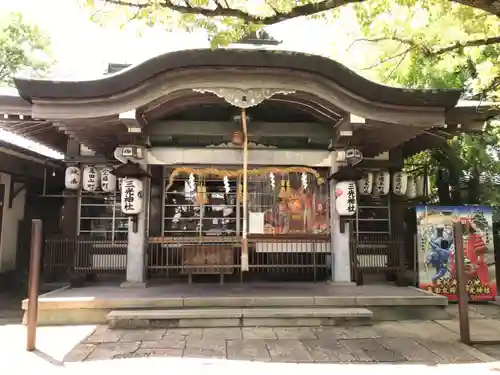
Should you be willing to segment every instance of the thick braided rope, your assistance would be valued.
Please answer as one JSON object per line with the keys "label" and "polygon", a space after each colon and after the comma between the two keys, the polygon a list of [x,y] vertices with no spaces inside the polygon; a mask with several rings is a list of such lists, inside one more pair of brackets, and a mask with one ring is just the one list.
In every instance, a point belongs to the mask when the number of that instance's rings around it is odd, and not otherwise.
{"label": "thick braided rope", "polygon": [[[180,167],[173,170],[169,178],[169,183],[165,190],[168,190],[172,186],[176,177],[183,173],[191,173],[200,176],[215,175],[223,178],[224,176],[231,177],[240,177],[243,173],[243,169],[237,170],[224,170],[213,168],[207,168],[199,169],[187,167]],[[315,177],[318,184],[320,185],[324,183],[324,179],[319,174],[316,170],[306,167],[288,167],[286,168],[270,167],[263,168],[249,169],[246,173],[253,175],[268,173],[280,173],[284,174],[295,173],[308,173]]]}

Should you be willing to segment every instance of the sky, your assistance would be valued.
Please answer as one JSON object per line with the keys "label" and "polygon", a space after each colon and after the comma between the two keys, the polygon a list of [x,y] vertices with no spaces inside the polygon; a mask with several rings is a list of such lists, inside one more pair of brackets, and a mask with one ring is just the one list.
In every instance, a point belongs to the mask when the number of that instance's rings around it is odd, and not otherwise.
{"label": "sky", "polygon": [[[52,75],[62,79],[79,79],[92,78],[103,73],[109,62],[134,64],[165,52],[183,49],[208,47],[204,33],[166,32],[160,27],[153,29],[126,27],[122,29],[115,27],[104,28],[90,20],[91,11],[79,5],[77,0],[18,0],[12,1],[0,0],[0,12],[17,11],[21,12],[27,21],[37,24],[51,39],[52,53],[57,62]],[[346,56],[345,52],[353,39],[345,36],[357,28],[352,15],[344,14],[339,21],[328,25],[324,22],[300,19],[292,20],[271,27],[267,30],[276,38],[284,42],[279,48],[329,56]],[[349,59],[355,62],[363,59],[363,49],[349,49]]]}
{"label": "sky", "polygon": [[[103,75],[109,63],[120,63],[135,64],[157,55],[170,51],[209,47],[204,33],[166,32],[162,27],[150,28],[132,26],[121,28],[108,26],[104,27],[90,20],[91,11],[79,5],[78,0],[0,0],[0,14],[16,11],[22,13],[25,21],[38,25],[51,41],[51,53],[56,63],[50,75],[53,79],[66,80],[78,80],[93,79]],[[332,25],[324,22],[301,19],[290,20],[267,29],[272,36],[283,42],[278,48],[322,55],[327,57],[336,56],[338,60],[354,69],[361,64],[366,53],[366,48],[349,48],[353,38],[346,35],[356,32],[357,27],[353,13],[344,8],[342,17]],[[18,146],[26,148],[46,156],[61,159],[64,155],[47,149],[1,129],[0,137]]]}

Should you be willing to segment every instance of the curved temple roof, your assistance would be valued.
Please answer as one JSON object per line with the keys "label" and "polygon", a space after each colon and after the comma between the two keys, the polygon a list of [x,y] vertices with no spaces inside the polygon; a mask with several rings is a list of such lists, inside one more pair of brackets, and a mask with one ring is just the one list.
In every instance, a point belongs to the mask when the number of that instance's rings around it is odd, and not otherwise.
{"label": "curved temple roof", "polygon": [[349,91],[371,101],[393,105],[424,106],[451,108],[455,106],[461,94],[461,90],[418,90],[389,87],[365,79],[339,63],[327,58],[313,55],[283,51],[228,49],[213,50],[205,49],[199,49],[166,53],[114,74],[99,79],[88,81],[58,81],[17,78],[15,82],[21,96],[27,100],[38,98],[57,100],[64,99],[88,99],[108,97],[133,88],[150,79],[162,73],[177,69],[202,67],[221,68],[269,68],[295,70],[319,75],[335,82]]}
{"label": "curved temple roof", "polygon": [[[199,49],[167,53],[102,78],[86,81],[64,81],[17,78],[15,81],[20,97],[0,95],[0,113],[7,117],[2,126],[24,135],[47,143],[60,150],[64,150],[68,135],[95,150],[105,150],[129,138],[135,132],[128,132],[129,124],[144,126],[141,120],[136,124],[138,116],[149,121],[168,121],[162,117],[167,109],[181,111],[191,106],[209,102],[215,98],[194,92],[194,88],[221,87],[225,84],[246,87],[296,90],[285,98],[275,95],[274,100],[282,105],[287,103],[319,118],[327,111],[344,116],[350,113],[366,119],[366,125],[356,127],[352,141],[366,144],[367,152],[375,154],[406,143],[410,154],[429,146],[426,138],[443,140],[459,131],[479,131],[486,120],[499,114],[498,108],[490,103],[458,103],[462,91],[455,89],[419,90],[390,87],[367,80],[339,63],[319,56],[283,51],[236,49]],[[341,121],[336,117],[325,121],[337,130],[341,128]],[[136,117],[130,121],[120,115],[133,113]]]}

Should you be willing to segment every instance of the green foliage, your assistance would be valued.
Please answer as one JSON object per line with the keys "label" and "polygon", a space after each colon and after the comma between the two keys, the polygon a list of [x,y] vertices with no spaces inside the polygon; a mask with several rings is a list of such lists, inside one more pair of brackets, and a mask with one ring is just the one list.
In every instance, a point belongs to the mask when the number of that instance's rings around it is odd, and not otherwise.
{"label": "green foliage", "polygon": [[313,19],[328,17],[332,12],[328,10],[335,8],[337,3],[333,1],[307,0],[267,0],[263,2],[257,1],[225,0],[187,0],[181,1],[164,0],[77,0],[92,11],[91,19],[100,24],[111,25],[122,27],[131,23],[146,26],[163,26],[166,31],[179,30],[191,31],[196,30],[205,30],[213,48],[224,46],[237,41],[248,34],[265,26],[301,16],[307,16]]}
{"label": "green foliage", "polygon": [[466,87],[467,97],[486,98],[493,99],[499,96],[497,87],[492,85],[498,75],[498,66],[496,62],[500,54],[500,19],[483,11],[452,3],[446,0],[430,0],[422,2],[411,0],[399,0],[395,2],[384,0],[375,0],[353,5],[364,37],[357,42],[378,43],[379,61],[371,73],[372,77],[390,84],[413,88],[459,88]]}
{"label": "green foliage", "polygon": [[[500,19],[482,11],[441,0],[416,1],[412,0],[375,0],[353,5],[359,23],[362,36],[356,43],[368,43],[376,48],[375,62],[364,73],[370,77],[386,84],[414,88],[465,88],[464,98],[480,100],[500,100]],[[478,135],[462,134],[443,144],[441,148],[422,152],[408,159],[407,166],[428,164],[435,170],[441,170],[452,190],[462,191],[462,200],[449,203],[475,203],[500,204],[500,192],[498,186],[500,171],[500,125],[492,120],[483,133]]]}
{"label": "green foliage", "polygon": [[0,19],[0,86],[5,85],[11,85],[13,76],[20,71],[26,69],[30,69],[36,74],[42,74],[47,70],[51,63],[47,55],[49,45],[49,41],[40,31],[37,26],[27,24],[23,20],[21,15],[17,13],[10,13]]}
{"label": "green foliage", "polygon": [[[464,98],[479,100],[500,100],[500,17],[482,11],[445,0],[370,0],[362,2],[347,0],[356,16],[362,38],[355,43],[367,43],[374,52],[372,56],[366,53],[366,66],[362,73],[385,84],[413,88],[465,88]],[[201,29],[208,33],[213,48],[234,42],[263,26],[302,16],[335,22],[341,12],[333,10],[342,2],[331,0],[270,0],[255,2],[235,0],[79,0],[93,10],[93,19],[101,23],[123,25],[131,22],[151,26],[163,25],[167,30],[182,29],[189,31]],[[458,191],[460,182],[467,181],[468,202],[500,203],[500,193],[496,188],[496,178],[500,173],[498,148],[500,129],[496,122],[491,122],[483,135],[461,135],[444,144],[441,148],[420,153],[407,160],[408,164],[429,164],[444,173],[452,189]]]}

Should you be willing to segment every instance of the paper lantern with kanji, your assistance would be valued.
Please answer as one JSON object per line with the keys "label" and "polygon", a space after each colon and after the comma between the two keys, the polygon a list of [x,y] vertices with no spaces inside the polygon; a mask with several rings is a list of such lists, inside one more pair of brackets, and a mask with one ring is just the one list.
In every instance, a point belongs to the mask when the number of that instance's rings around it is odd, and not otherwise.
{"label": "paper lantern with kanji", "polygon": [[360,195],[369,195],[372,193],[373,187],[373,181],[374,177],[372,172],[367,172],[361,179],[357,181],[357,184]]}
{"label": "paper lantern with kanji", "polygon": [[143,183],[141,180],[134,178],[124,178],[122,182],[121,191],[121,206],[122,212],[126,215],[135,215],[139,214],[142,210],[143,206]]}
{"label": "paper lantern with kanji", "polygon": [[82,186],[83,190],[88,191],[95,191],[98,189],[99,185],[99,174],[97,168],[96,168],[92,166],[88,166],[83,169],[82,178]]}
{"label": "paper lantern with kanji", "polygon": [[66,189],[74,190],[78,190],[80,188],[81,180],[81,169],[75,166],[71,166],[66,169],[65,174],[65,185]]}
{"label": "paper lantern with kanji", "polygon": [[405,195],[406,193],[408,181],[408,175],[404,172],[400,171],[393,173],[392,180],[392,190],[395,195]]}
{"label": "paper lantern with kanji", "polygon": [[340,216],[351,216],[355,214],[357,209],[357,194],[356,183],[353,181],[341,181],[336,183],[335,190],[335,205],[337,212]]}
{"label": "paper lantern with kanji", "polygon": [[376,174],[374,184],[373,190],[373,194],[377,196],[386,195],[389,193],[390,187],[390,176],[389,172],[385,171],[381,171]]}
{"label": "paper lantern with kanji", "polygon": [[429,195],[429,183],[428,178],[426,182],[426,179],[424,175],[419,175],[415,178],[416,186],[416,192],[417,196],[421,197]]}
{"label": "paper lantern with kanji", "polygon": [[112,169],[112,168],[107,167],[103,167],[100,172],[100,176],[101,188],[103,192],[112,192],[116,191],[117,184],[117,180],[116,176],[111,173]]}
{"label": "paper lantern with kanji", "polygon": [[417,197],[417,189],[416,184],[415,177],[411,176],[408,176],[407,185],[406,195],[408,199],[413,199]]}

